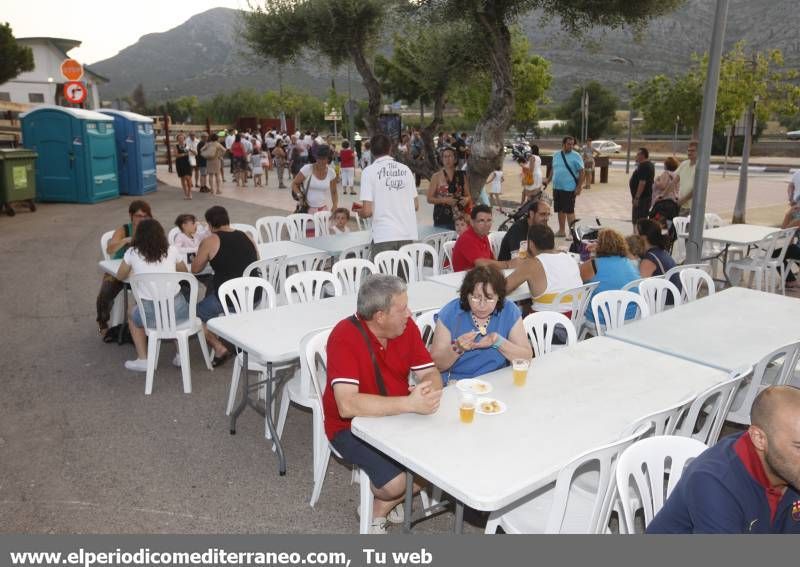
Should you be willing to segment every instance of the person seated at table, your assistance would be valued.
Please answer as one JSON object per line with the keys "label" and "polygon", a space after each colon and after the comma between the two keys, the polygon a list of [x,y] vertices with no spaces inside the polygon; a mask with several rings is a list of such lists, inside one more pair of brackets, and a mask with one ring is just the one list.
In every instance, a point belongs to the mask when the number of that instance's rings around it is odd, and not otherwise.
{"label": "person seated at table", "polygon": [[[628,283],[641,277],[628,259],[629,251],[624,236],[614,229],[604,228],[599,231],[595,251],[596,257],[585,262],[580,267],[580,274],[584,283],[600,282],[593,295],[605,291],[622,289]],[[626,311],[626,319],[633,319],[636,314],[636,305],[630,304]],[[590,304],[585,312],[588,321],[595,322]],[[604,323],[601,319],[600,324]]]}
{"label": "person seated at table", "polygon": [[529,228],[535,225],[545,225],[546,227],[551,215],[551,210],[550,206],[546,201],[539,199],[540,200],[531,201],[529,207],[527,215],[512,225],[504,236],[499,249],[497,261],[509,261],[516,256],[521,245],[527,241]]}
{"label": "person seated at table", "polygon": [[548,225],[536,224],[529,228],[527,236],[527,258],[517,260],[514,272],[507,277],[506,284],[508,292],[512,292],[527,281],[533,301],[532,308],[534,311],[553,310],[561,312],[569,312],[571,305],[556,306],[553,302],[560,292],[578,287],[583,284],[578,265],[571,255],[555,249],[555,235]]}
{"label": "person seated at table", "polygon": [[467,229],[470,225],[470,221],[469,217],[462,213],[457,213],[454,217],[454,223],[455,227],[456,237],[457,238],[463,234]]}
{"label": "person seated at table", "polygon": [[[628,258],[638,272],[642,257],[646,251],[644,240],[639,234],[625,236],[625,240],[629,251]],[[596,246],[592,245],[589,250],[593,250]]]}
{"label": "person seated at table", "polygon": [[[643,240],[645,250],[639,266],[639,272],[641,277],[661,276],[677,265],[673,258],[666,249],[667,238],[662,232],[661,224],[649,219],[640,219],[637,224],[637,231]],[[681,291],[682,287],[679,276],[676,272],[669,280]],[[671,294],[667,300],[667,304],[672,304]]]}
{"label": "person seated at table", "polygon": [[516,304],[506,298],[506,282],[502,272],[491,266],[474,267],[465,275],[457,298],[446,304],[438,314],[431,347],[431,354],[445,382],[479,376],[506,366],[514,358],[532,358],[532,350],[523,327],[520,309]]}
{"label": "person seated at table", "polygon": [[453,266],[455,272],[468,270],[475,266],[475,261],[481,258],[494,259],[488,237],[491,231],[492,219],[492,209],[485,205],[475,205],[470,214],[472,220],[471,225],[459,236],[453,249]]}
{"label": "person seated at table", "polygon": [[[138,225],[131,245],[126,251],[115,278],[121,281],[127,280],[129,276],[150,273],[170,273],[178,271],[186,272],[187,268],[177,248],[169,245],[162,226],[158,221],[151,219],[143,219]],[[133,305],[129,315],[128,324],[135,347],[137,358],[125,362],[124,367],[129,370],[143,372],[147,372],[147,337],[143,326],[155,327],[155,310],[152,301],[142,295],[141,299],[145,311],[144,316],[140,311],[138,305]],[[176,323],[185,322],[189,316],[189,304],[179,289],[175,296],[175,304]]]}
{"label": "person seated at table", "polygon": [[256,246],[250,235],[231,227],[227,210],[221,206],[214,206],[205,211],[205,218],[212,233],[202,241],[191,266],[192,273],[198,274],[210,263],[214,271],[212,290],[208,290],[204,299],[197,304],[197,315],[203,323],[205,336],[214,349],[214,358],[211,364],[215,367],[221,365],[234,354],[212,333],[208,329],[206,324],[208,320],[223,314],[223,307],[216,292],[222,284],[231,279],[241,277],[246,267],[259,258]]}
{"label": "person seated at table", "polygon": [[[128,207],[130,222],[117,228],[107,244],[106,251],[112,259],[122,259],[130,245],[140,221],[152,218],[152,212],[149,204],[142,200],[133,200]],[[104,274],[102,282],[96,300],[96,306],[98,330],[99,335],[105,340],[112,309],[116,297],[124,288],[124,282],[109,274]]]}
{"label": "person seated at table", "polygon": [[[441,377],[422,340],[419,330],[412,320],[405,283],[396,276],[377,274],[364,278],[358,292],[356,314],[339,322],[332,330],[327,343],[327,385],[323,397],[326,436],[346,462],[356,465],[369,476],[374,496],[370,533],[385,534],[387,521],[402,524],[406,478],[405,467],[351,433],[351,418],[362,416],[388,416],[406,413],[433,414],[439,409],[442,385]],[[415,387],[409,387],[408,375],[412,370],[419,382]],[[415,492],[422,487],[416,483]]]}
{"label": "person seated at table", "polygon": [[174,241],[174,245],[182,252],[187,253],[195,253],[198,249],[201,242],[210,234],[207,228],[202,224],[198,223],[194,214],[179,214],[175,221],[175,225],[180,231],[177,235]]}
{"label": "person seated at table", "polygon": [[758,394],[751,408],[751,424],[747,431],[724,438],[690,462],[664,506],[655,516],[647,528],[647,534],[740,534],[749,533],[772,534],[800,534],[800,418],[800,390],[791,386],[770,386]]}
{"label": "person seated at table", "polygon": [[339,207],[333,211],[330,231],[333,235],[346,233],[350,232],[350,228],[348,225],[350,218],[350,214],[347,208]]}
{"label": "person seated at table", "polygon": [[[786,273],[786,288],[792,288],[797,287],[798,283],[794,274],[789,268],[787,260],[793,260],[800,261],[800,247],[793,242],[788,245],[784,262],[784,273]],[[787,211],[781,224],[781,229],[796,228],[800,229],[800,204],[796,205],[791,205]],[[772,257],[778,257],[782,250],[775,250]],[[800,179],[800,170],[796,176]]]}

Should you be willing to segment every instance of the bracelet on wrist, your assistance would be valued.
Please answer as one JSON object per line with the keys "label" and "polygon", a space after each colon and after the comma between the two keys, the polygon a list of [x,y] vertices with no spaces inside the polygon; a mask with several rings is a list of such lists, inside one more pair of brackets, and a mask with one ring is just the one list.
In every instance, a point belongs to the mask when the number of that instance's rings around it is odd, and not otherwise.
{"label": "bracelet on wrist", "polygon": [[498,334],[497,338],[493,344],[492,343],[491,348],[498,350],[500,347],[506,340],[505,338]]}

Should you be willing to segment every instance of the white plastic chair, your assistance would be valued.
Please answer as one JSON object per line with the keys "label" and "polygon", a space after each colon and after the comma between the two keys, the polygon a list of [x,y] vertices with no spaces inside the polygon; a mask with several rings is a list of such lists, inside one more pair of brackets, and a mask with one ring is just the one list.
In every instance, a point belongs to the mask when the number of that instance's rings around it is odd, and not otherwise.
{"label": "white plastic chair", "polygon": [[578,332],[578,340],[584,339],[588,332],[594,329],[594,324],[586,320],[586,312],[595,289],[599,286],[599,282],[592,282],[559,293],[553,300],[553,305],[558,307],[558,312],[570,312],[570,318],[575,328]]}
{"label": "white plastic chair", "polygon": [[[561,469],[555,482],[500,510],[490,513],[485,532],[494,535],[499,525],[506,533],[515,534],[543,533],[547,534],[566,533],[597,534],[605,533],[610,516],[614,493],[613,486],[617,461],[620,453],[640,437],[641,433],[637,432],[614,442],[586,452],[578,456]],[[581,473],[589,468],[594,472],[589,490],[575,487],[575,480],[587,476]]]}
{"label": "white plastic chair", "polygon": [[644,300],[651,315],[660,313],[668,308],[667,301],[671,295],[673,302],[673,306],[679,306],[681,303],[681,293],[675,285],[661,277],[656,278],[647,278],[639,284],[639,294]]}
{"label": "white plastic chair", "polygon": [[255,226],[259,238],[257,243],[262,243],[273,242],[283,240],[284,231],[288,239],[289,234],[286,217],[278,216],[267,216],[257,219]]}
{"label": "white plastic chair", "polygon": [[180,233],[180,228],[176,226],[170,229],[167,236],[168,244],[173,246],[177,237]]}
{"label": "white plastic chair", "polygon": [[280,284],[285,280],[285,268],[286,256],[279,256],[273,258],[258,260],[252,263],[246,267],[243,273],[243,277],[257,277],[263,279],[271,285],[276,294],[281,290]]}
{"label": "white plastic chair", "polygon": [[689,437],[710,446],[716,443],[736,393],[744,380],[752,378],[753,369],[749,368],[741,372],[734,372],[728,380],[710,387],[696,397],[683,418],[676,428],[673,434],[678,436]]}
{"label": "white plastic chair", "polygon": [[[629,291],[609,290],[594,295],[591,300],[592,311],[598,336],[604,336],[607,331],[622,327],[626,321],[626,312],[629,304],[635,304],[637,308],[637,313],[633,320],[649,317],[649,309],[643,298],[639,295]],[[604,322],[600,323],[600,314]]]}
{"label": "white plastic chair", "polygon": [[449,272],[453,272],[453,251],[456,241],[454,240],[450,240],[442,243],[442,259],[441,257],[442,266],[440,270],[441,273]]}
{"label": "white plastic chair", "polygon": [[448,231],[444,232],[440,232],[429,235],[423,238],[420,242],[432,246],[437,253],[439,258],[438,273],[444,273],[444,268],[445,258],[442,249],[442,245],[446,242],[452,239],[455,239],[456,235],[455,231]]}
{"label": "white plastic chair", "polygon": [[698,298],[699,292],[705,284],[709,297],[716,292],[714,281],[709,274],[702,270],[695,268],[689,268],[680,271],[679,276],[681,283],[684,303],[694,301]]}
{"label": "white plastic chair", "polygon": [[639,431],[643,436],[673,435],[682,418],[686,415],[689,409],[697,396],[691,396],[684,400],[664,409],[656,411],[636,419],[623,429],[620,436],[624,437]]}
{"label": "white plastic chair", "polygon": [[[270,309],[276,306],[276,292],[274,288],[267,280],[260,277],[246,277],[234,278],[223,283],[217,291],[225,317],[235,313],[246,313],[261,309]],[[243,354],[239,351],[234,362],[226,410],[226,415],[230,415],[235,403],[243,361]],[[258,372],[261,376],[261,380],[266,380],[267,366],[252,356],[248,356],[248,370]],[[255,300],[257,290],[261,290],[262,297],[257,305]],[[233,306],[232,310],[229,304]]]}
{"label": "white plastic chair", "polygon": [[378,271],[376,266],[369,260],[358,258],[341,259],[332,266],[332,274],[339,282],[342,290],[342,294],[347,295],[356,294],[360,288],[361,280],[367,275],[375,274]]}
{"label": "white plastic chair", "polygon": [[305,213],[294,213],[296,214],[291,214],[286,217],[287,227],[291,241],[306,239],[309,233],[315,232],[314,218],[313,215]]}
{"label": "white plastic chair", "polygon": [[[747,273],[751,274],[755,289],[775,293],[779,285],[783,294],[785,295],[785,272],[784,261],[787,250],[793,239],[797,228],[790,228],[773,233],[763,239],[749,257],[731,262],[727,265],[728,272],[741,272],[742,276]],[[774,251],[778,251],[777,255],[773,258]]]}
{"label": "white plastic chair", "polygon": [[111,258],[107,251],[107,247],[109,242],[113,236],[115,232],[113,229],[112,231],[108,231],[104,233],[101,237],[100,242],[101,251],[103,260],[110,260]]}
{"label": "white plastic chair", "polygon": [[800,359],[800,342],[785,345],[762,358],[754,367],[750,380],[743,380],[742,386],[735,392],[727,418],[727,421],[743,425],[750,425],[750,410],[755,399],[760,392],[771,385],[785,385],[793,379],[795,369]]}
{"label": "white plastic chair", "polygon": [[426,348],[430,350],[436,325],[436,316],[438,315],[439,309],[433,309],[435,310],[426,311],[419,314],[415,317],[415,321]]}
{"label": "white plastic chair", "polygon": [[318,270],[322,269],[329,258],[328,253],[321,252],[288,257],[286,261],[286,266],[294,267],[298,272]]}
{"label": "white plastic chair", "polygon": [[620,516],[620,533],[635,534],[635,512],[643,507],[645,529],[659,511],[676,486],[688,463],[706,450],[707,446],[701,442],[690,438],[670,436],[661,436],[638,440],[620,454],[616,470],[616,489],[623,513]]}
{"label": "white plastic chair", "polygon": [[374,262],[377,267],[379,272],[383,274],[394,275],[402,278],[405,273],[406,279],[409,283],[414,281],[415,272],[412,268],[412,261],[408,254],[398,251],[384,251],[375,255]]}
{"label": "white plastic chair", "polygon": [[571,320],[561,313],[554,311],[541,311],[529,314],[523,320],[523,326],[533,349],[535,357],[539,357],[550,352],[555,348],[552,344],[556,327],[560,325],[566,330],[567,336],[567,341],[565,347],[571,346],[577,342],[577,332]]}
{"label": "white plastic chair", "polygon": [[672,277],[676,274],[678,274],[682,271],[688,269],[698,269],[710,272],[711,268],[710,264],[704,263],[699,263],[697,264],[687,264],[677,265],[669,270],[661,277],[666,280],[672,281]]}
{"label": "white plastic chair", "polygon": [[492,252],[493,258],[497,259],[502,241],[506,234],[506,231],[491,231],[488,236]]}
{"label": "white plastic chair", "polygon": [[686,256],[686,240],[688,236],[689,217],[673,217],[672,222],[675,229],[677,238],[673,246],[672,255],[673,259],[677,262],[680,262],[684,260]]}
{"label": "white plastic chair", "polygon": [[342,289],[338,279],[328,272],[314,270],[295,273],[287,277],[284,286],[284,293],[287,304],[306,303],[322,299],[325,293],[333,292],[332,296],[338,296],[342,295]]}
{"label": "white plastic chair", "polygon": [[[424,281],[427,275],[434,276],[439,275],[439,256],[433,245],[422,243],[413,243],[400,247],[399,252],[407,254],[410,257],[413,274],[413,281]],[[432,267],[426,268],[425,261],[429,255],[431,259]]]}
{"label": "white plastic chair", "polygon": [[[639,285],[644,281],[650,278],[647,277],[643,277],[631,281],[624,285],[621,289],[621,291],[631,291],[637,294]],[[654,276],[657,277],[659,276]]]}
{"label": "white plastic chair", "polygon": [[[128,289],[123,289],[121,293],[114,300],[110,314],[109,323],[111,327],[125,323],[127,316],[124,305],[125,305],[124,297],[122,293],[128,293]],[[107,251],[107,245],[113,236],[115,231],[111,230],[104,233],[101,237],[100,242],[101,252],[103,260],[110,260],[111,258]]]}
{"label": "white plastic chair", "polygon": [[370,244],[364,245],[359,245],[347,248],[342,251],[339,256],[339,260],[347,259],[352,257],[362,259],[369,260],[370,250]]}
{"label": "white plastic chair", "polygon": [[230,226],[236,230],[244,232],[250,236],[256,245],[259,241],[259,234],[255,227],[251,225],[243,223],[231,223]]}
{"label": "white plastic chair", "polygon": [[[155,369],[157,365],[161,341],[167,339],[176,339],[180,359],[184,393],[192,393],[188,338],[197,335],[207,368],[213,371],[209,350],[204,336],[202,323],[196,315],[198,284],[197,280],[192,274],[178,272],[174,273],[151,273],[135,275],[129,280],[141,315],[148,341],[148,350],[145,395],[151,395]],[[180,291],[180,283],[185,281],[190,285],[189,316],[187,320],[181,323],[176,322],[175,297]],[[146,317],[143,299],[152,301],[154,321]]]}
{"label": "white plastic chair", "polygon": [[357,211],[351,211],[351,215],[355,220],[360,230],[369,230],[371,227],[371,218],[365,218],[360,216]]}
{"label": "white plastic chair", "polygon": [[313,216],[315,231],[315,236],[326,236],[330,235],[330,219],[332,214],[330,210],[316,211]]}

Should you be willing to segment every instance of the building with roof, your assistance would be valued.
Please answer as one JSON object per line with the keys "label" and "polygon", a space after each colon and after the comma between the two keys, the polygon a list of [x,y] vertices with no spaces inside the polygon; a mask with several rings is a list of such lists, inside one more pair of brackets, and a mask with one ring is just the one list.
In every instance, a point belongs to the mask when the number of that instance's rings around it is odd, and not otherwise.
{"label": "building with roof", "polygon": [[[78,106],[67,102],[63,95],[63,85],[67,80],[62,76],[60,68],[62,62],[69,57],[67,52],[81,45],[80,41],[69,39],[46,37],[31,37],[27,38],[17,38],[17,43],[32,48],[34,61],[34,70],[22,73],[13,79],[0,85],[0,110],[23,111],[40,104],[47,104],[63,106]],[[107,78],[96,73],[84,65],[84,76],[79,80],[87,86],[88,94],[85,102],[81,106],[87,109],[95,109],[100,107],[100,99],[98,89],[98,84],[110,82]]]}

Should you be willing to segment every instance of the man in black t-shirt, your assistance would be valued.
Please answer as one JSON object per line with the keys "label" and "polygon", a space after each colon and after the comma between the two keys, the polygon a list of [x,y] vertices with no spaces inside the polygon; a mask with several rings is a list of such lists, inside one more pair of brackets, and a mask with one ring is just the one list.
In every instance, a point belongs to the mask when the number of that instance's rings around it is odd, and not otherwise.
{"label": "man in black t-shirt", "polygon": [[502,261],[510,261],[512,252],[518,251],[521,243],[527,241],[528,230],[531,226],[538,225],[547,225],[551,214],[551,207],[546,201],[540,200],[529,211],[527,216],[513,224],[509,229],[503,239],[499,250],[497,260]]}
{"label": "man in black t-shirt", "polygon": [[649,159],[649,153],[647,149],[643,147],[638,150],[636,157],[637,166],[629,181],[629,186],[632,198],[632,223],[635,232],[638,219],[648,218],[652,196],[652,190],[655,174],[655,168],[653,164]]}

